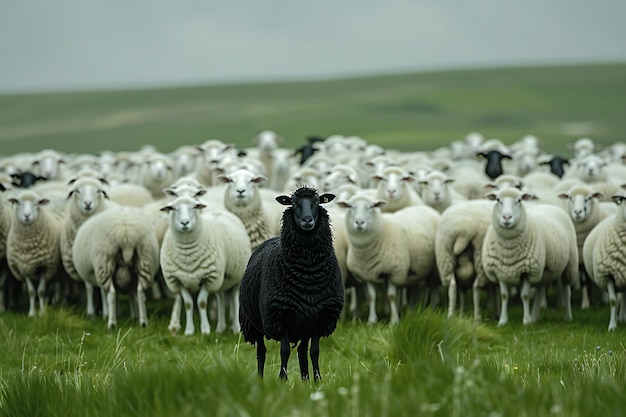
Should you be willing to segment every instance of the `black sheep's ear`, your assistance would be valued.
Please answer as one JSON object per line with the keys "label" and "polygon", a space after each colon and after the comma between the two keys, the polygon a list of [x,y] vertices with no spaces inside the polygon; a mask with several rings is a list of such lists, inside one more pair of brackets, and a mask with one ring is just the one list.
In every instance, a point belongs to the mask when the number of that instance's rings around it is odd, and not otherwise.
{"label": "black sheep's ear", "polygon": [[281,204],[282,205],[288,206],[293,204],[290,196],[284,195],[280,195],[275,198],[277,202]]}
{"label": "black sheep's ear", "polygon": [[319,204],[325,204],[330,202],[335,199],[336,196],[333,194],[329,193],[325,193],[320,196],[319,197]]}

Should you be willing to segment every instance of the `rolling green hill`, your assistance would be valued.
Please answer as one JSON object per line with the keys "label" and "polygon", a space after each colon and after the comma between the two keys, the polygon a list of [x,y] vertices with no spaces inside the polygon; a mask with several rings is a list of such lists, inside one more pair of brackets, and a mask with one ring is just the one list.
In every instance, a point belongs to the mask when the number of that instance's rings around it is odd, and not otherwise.
{"label": "rolling green hill", "polygon": [[464,70],[310,82],[227,85],[116,91],[100,91],[0,96],[0,153],[6,154],[50,148],[72,152],[96,152],[102,150],[134,150],[150,143],[166,153],[183,144],[196,144],[212,138],[218,138],[241,147],[251,146],[251,138],[262,129],[273,129],[285,137],[284,147],[294,147],[311,134],[326,136],[332,134],[359,135],[370,142],[405,151],[429,149],[461,138],[470,131],[479,131],[489,138],[496,137],[509,144],[527,134],[537,134],[548,151],[564,153],[564,145],[586,135],[601,143],[609,144],[626,138],[626,64]]}

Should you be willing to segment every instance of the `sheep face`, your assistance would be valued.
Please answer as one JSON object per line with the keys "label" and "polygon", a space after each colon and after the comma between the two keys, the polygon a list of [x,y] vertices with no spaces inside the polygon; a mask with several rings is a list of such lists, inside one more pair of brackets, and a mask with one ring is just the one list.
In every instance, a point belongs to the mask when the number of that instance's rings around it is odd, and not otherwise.
{"label": "sheep face", "polygon": [[409,182],[413,182],[415,179],[403,170],[396,167],[390,167],[384,170],[383,175],[375,175],[371,178],[378,183],[378,194],[382,196],[383,194],[388,201],[399,200],[404,196],[405,192],[408,192]]}
{"label": "sheep face", "polygon": [[160,210],[169,214],[170,227],[181,233],[188,233],[196,229],[198,222],[198,211],[203,209],[207,206],[198,202],[193,198],[185,196],[177,198],[168,205],[161,208]]}
{"label": "sheep face", "polygon": [[599,192],[595,192],[580,190],[583,192],[573,192],[560,194],[559,198],[567,200],[568,209],[570,216],[574,222],[579,223],[583,222],[589,218],[594,203],[594,199],[603,198],[603,194]]}
{"label": "sheep face", "polygon": [[44,198],[40,198],[34,194],[30,194],[28,195],[23,195],[18,198],[10,198],[9,200],[15,207],[16,218],[21,224],[28,225],[34,223],[38,217],[39,213],[39,206],[44,205],[49,203],[49,200]]}
{"label": "sheep face", "polygon": [[219,165],[224,155],[228,154],[229,150],[233,149],[232,145],[228,145],[218,140],[209,140],[202,145],[197,148],[200,152],[202,152],[204,164],[207,168],[212,169],[216,169]]}
{"label": "sheep face", "polygon": [[155,158],[157,157],[148,159],[145,166],[150,178],[153,178],[158,180],[165,179],[173,173],[173,167],[169,160],[164,158]]}
{"label": "sheep face", "polygon": [[579,162],[578,167],[579,171],[580,179],[586,182],[603,181],[605,176],[604,169],[603,169],[607,164],[602,158],[592,155],[590,155]]}
{"label": "sheep face", "polygon": [[60,164],[65,162],[63,158],[57,153],[53,151],[43,151],[36,160],[33,161],[32,165],[38,168],[40,175],[48,179],[53,179],[57,178],[60,172]]}
{"label": "sheep face", "polygon": [[525,215],[525,211],[521,201],[528,201],[536,198],[534,195],[522,192],[513,188],[507,188],[494,193],[489,193],[485,196],[489,199],[496,202],[493,208],[492,217],[492,221],[496,223],[503,229],[513,229],[521,222]]}
{"label": "sheep face", "polygon": [[253,141],[261,151],[270,153],[277,148],[278,144],[281,140],[280,136],[274,132],[270,130],[266,130],[259,133],[253,140]]}
{"label": "sheep face", "polygon": [[67,198],[73,198],[74,202],[82,213],[88,214],[96,210],[100,205],[103,198],[109,198],[105,191],[101,187],[99,183],[95,181],[76,181],[74,186],[70,191]]}
{"label": "sheep face", "polygon": [[[283,205],[292,206],[292,213],[296,225],[302,230],[308,232],[314,230],[317,223],[319,209],[319,205],[331,202],[336,197],[332,194],[328,193],[318,195],[315,189],[307,187],[302,187],[295,191],[291,197],[284,195],[276,197],[276,201]],[[286,210],[284,215],[288,215],[289,211]]]}
{"label": "sheep face", "polygon": [[347,209],[347,212],[345,220],[347,229],[352,232],[356,232],[363,233],[368,231],[380,216],[380,207],[384,206],[386,202],[382,200],[374,200],[362,195],[356,195],[348,201],[340,201],[336,203],[341,207]]}
{"label": "sheep face", "polygon": [[258,175],[246,169],[239,169],[228,175],[219,176],[218,179],[228,185],[226,197],[236,206],[246,206],[252,203],[258,192],[257,186],[263,183],[267,180],[266,177]]}
{"label": "sheep face", "polygon": [[327,192],[337,188],[342,185],[347,183],[358,184],[359,182],[358,177],[355,171],[348,167],[344,167],[338,166],[329,171],[324,181],[323,186],[323,190]]}
{"label": "sheep face", "polygon": [[438,203],[445,200],[449,193],[448,186],[454,180],[438,172],[434,172],[426,176],[425,180],[420,182],[420,184],[423,188],[423,199],[428,202]]}

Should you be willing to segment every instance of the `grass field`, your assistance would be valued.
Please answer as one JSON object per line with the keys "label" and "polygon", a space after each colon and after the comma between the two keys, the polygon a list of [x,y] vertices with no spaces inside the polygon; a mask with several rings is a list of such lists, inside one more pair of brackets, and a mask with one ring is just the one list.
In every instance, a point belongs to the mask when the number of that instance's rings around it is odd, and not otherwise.
{"label": "grass field", "polygon": [[45,317],[31,318],[11,312],[0,317],[3,353],[0,357],[0,415],[5,416],[251,416],[551,416],[622,416],[626,402],[624,395],[626,376],[626,351],[623,327],[612,333],[607,332],[608,307],[576,312],[574,323],[564,323],[562,310],[546,310],[540,323],[528,328],[521,325],[521,308],[513,307],[510,325],[498,329],[494,319],[478,326],[468,319],[446,320],[443,311],[409,311],[395,327],[382,323],[374,326],[352,321],[341,322],[334,334],[321,342],[322,383],[303,382],[299,378],[295,351],[290,359],[290,378],[286,383],[278,380],[279,344],[269,341],[266,377],[261,381],[256,375],[255,349],[233,334],[171,338],[167,330],[167,308],[151,310],[151,323],[146,329],[124,320],[117,331],[107,332],[104,320],[86,321],[79,312],[61,308],[51,309]]}
{"label": "grass field", "polygon": [[196,144],[212,138],[218,138],[241,147],[251,146],[251,138],[263,129],[273,129],[285,137],[284,147],[294,147],[311,134],[326,136],[332,134],[359,135],[370,142],[405,151],[430,149],[461,138],[470,131],[480,131],[487,137],[498,137],[508,144],[528,133],[537,135],[547,150],[563,152],[565,144],[587,135],[600,143],[608,144],[624,139],[626,130],[626,64],[519,68],[438,72],[316,82],[233,85],[126,91],[112,91],[0,96],[0,140],[3,154],[51,148],[71,152],[94,152],[102,150],[135,150],[150,143],[166,153],[183,144]]}
{"label": "grass field", "polygon": [[[0,416],[289,416],[377,417],[398,416],[604,416],[623,416],[626,409],[626,327],[621,324],[613,334],[607,331],[609,313],[607,305],[584,311],[574,308],[574,322],[565,323],[562,310],[546,309],[539,323],[527,328],[521,325],[521,306],[511,306],[509,325],[499,329],[493,317],[478,325],[467,319],[446,320],[443,310],[408,311],[396,326],[383,323],[373,326],[347,320],[340,323],[334,335],[321,341],[321,384],[301,382],[294,352],[290,364],[289,382],[278,381],[279,345],[269,342],[265,380],[257,379],[255,349],[232,334],[172,338],[166,330],[171,306],[167,300],[148,304],[151,323],[146,329],[122,318],[117,330],[108,333],[104,320],[86,320],[82,308],[52,307],[44,317],[28,318],[23,311],[0,314]],[[250,138],[263,129],[272,129],[285,136],[285,147],[294,147],[309,135],[354,134],[385,147],[407,151],[430,149],[460,138],[474,130],[509,143],[531,132],[539,137],[547,151],[564,153],[565,145],[584,135],[606,145],[626,138],[626,64],[607,65],[455,71],[304,83],[212,86],[130,91],[112,91],[0,96],[0,142],[3,155],[49,148],[72,152],[135,150],[148,143],[165,152],[216,137],[243,147],[251,146]]]}

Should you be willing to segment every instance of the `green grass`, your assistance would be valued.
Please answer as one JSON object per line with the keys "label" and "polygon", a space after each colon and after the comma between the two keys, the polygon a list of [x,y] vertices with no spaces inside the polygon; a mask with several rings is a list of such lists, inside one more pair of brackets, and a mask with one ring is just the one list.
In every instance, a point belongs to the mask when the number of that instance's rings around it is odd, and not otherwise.
{"label": "green grass", "polygon": [[447,321],[444,311],[420,310],[408,312],[397,326],[381,323],[373,326],[353,321],[342,321],[333,335],[321,341],[322,383],[300,381],[295,351],[289,363],[290,379],[286,382],[278,381],[279,345],[269,341],[265,380],[257,378],[255,350],[234,334],[171,337],[167,330],[167,312],[152,305],[152,323],[145,329],[123,319],[119,329],[108,333],[104,320],[89,321],[71,308],[51,308],[44,317],[29,318],[20,312],[0,316],[0,336],[3,341],[3,353],[0,358],[0,416],[148,416],[374,416],[418,415],[429,416],[554,416],[623,415],[626,374],[626,352],[623,326],[613,333],[607,332],[608,308],[601,307],[587,311],[575,311],[574,323],[563,322],[562,311],[545,309],[541,322],[531,327],[522,327],[520,306],[512,307],[510,324],[499,329],[494,319],[480,325],[462,317]]}
{"label": "green grass", "polygon": [[623,139],[626,128],[626,64],[611,64],[451,71],[312,82],[207,86],[120,91],[106,91],[0,96],[0,140],[5,154],[49,148],[71,152],[96,152],[102,150],[135,150],[150,143],[166,153],[183,144],[197,144],[211,138],[218,138],[241,147],[253,146],[250,139],[262,129],[273,129],[285,137],[284,147],[296,147],[309,135],[352,134],[361,136],[370,142],[404,151],[429,149],[461,138],[470,131],[479,131],[488,137],[498,137],[508,144],[528,133],[538,135],[547,151],[564,153],[565,145],[585,135],[605,145]]}

